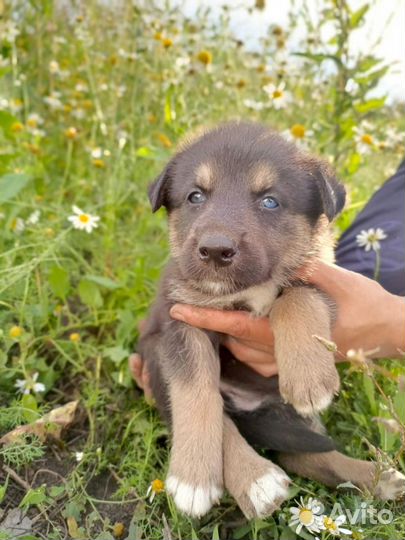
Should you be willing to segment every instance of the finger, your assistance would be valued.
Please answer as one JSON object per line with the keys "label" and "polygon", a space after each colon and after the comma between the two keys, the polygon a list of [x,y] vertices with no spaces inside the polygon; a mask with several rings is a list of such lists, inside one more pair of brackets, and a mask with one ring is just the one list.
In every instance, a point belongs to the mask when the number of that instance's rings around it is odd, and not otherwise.
{"label": "finger", "polygon": [[151,386],[150,374],[146,367],[145,367],[143,371],[143,383],[144,387],[143,388],[146,401],[151,405],[154,405],[154,400],[152,391]]}
{"label": "finger", "polygon": [[143,363],[141,358],[139,354],[135,353],[129,356],[128,364],[132,376],[135,380],[137,385],[143,390]]}
{"label": "finger", "polygon": [[269,344],[250,340],[246,340],[242,338],[236,338],[232,336],[229,336],[225,334],[220,342],[226,346],[227,339],[235,340],[243,345],[252,349],[266,353],[273,356],[274,354],[274,348],[273,344]]}
{"label": "finger", "polygon": [[175,319],[180,320],[196,327],[228,334],[235,337],[266,343],[273,343],[273,335],[267,318],[252,318],[247,312],[233,311],[222,311],[214,309],[203,308],[182,304],[175,304],[170,311],[170,315]]}
{"label": "finger", "polygon": [[267,373],[271,365],[272,367],[271,371],[274,371],[274,367],[275,363],[274,357],[267,352],[259,351],[243,344],[236,340],[231,338],[226,341],[225,345],[238,360],[247,364],[256,366],[256,371],[258,366],[261,366],[260,370]]}

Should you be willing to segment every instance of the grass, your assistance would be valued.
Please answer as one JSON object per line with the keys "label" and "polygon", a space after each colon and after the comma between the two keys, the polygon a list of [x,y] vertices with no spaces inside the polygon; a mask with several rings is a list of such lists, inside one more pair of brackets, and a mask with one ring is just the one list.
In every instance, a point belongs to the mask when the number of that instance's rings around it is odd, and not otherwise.
{"label": "grass", "polygon": [[[180,10],[148,3],[118,3],[112,8],[92,1],[64,10],[51,0],[31,3],[17,1],[3,15],[4,34],[0,67],[0,210],[3,230],[0,238],[0,431],[3,435],[68,402],[79,400],[75,421],[59,436],[41,439],[31,433],[1,447],[0,502],[3,517],[18,506],[28,514],[28,538],[64,539],[215,538],[294,539],[296,535],[288,526],[289,509],[297,497],[317,496],[330,511],[336,502],[353,511],[369,505],[392,512],[392,522],[354,524],[355,538],[401,539],[405,533],[403,503],[378,503],[363,493],[350,494],[295,477],[290,501],[270,519],[247,522],[228,496],[201,521],[192,521],[179,514],[163,491],[150,503],[146,495],[151,480],[165,478],[168,452],[167,429],[134,386],[127,370],[127,357],[136,347],[139,321],[145,318],[168,254],[165,213],[151,214],[145,189],[174,150],[177,141],[195,127],[235,118],[260,120],[290,134],[305,129],[304,138],[296,141],[331,160],[350,191],[350,203],[335,228],[337,235],[346,228],[376,188],[394,171],[402,154],[400,104],[390,104],[370,93],[389,68],[371,53],[349,51],[346,40],[363,24],[367,9],[353,13],[344,1],[323,1],[323,20],[317,25],[303,8],[295,8],[288,28],[269,27],[268,36],[254,53],[230,33],[227,9],[216,20],[201,10],[190,20]],[[402,433],[405,425],[403,395],[405,371],[402,363],[388,360],[370,374],[341,367],[342,392],[324,419],[343,450],[354,457],[375,458],[404,469],[401,437],[373,419],[399,417]],[[90,234],[71,227],[72,204],[100,218],[99,227]],[[14,387],[18,378],[32,385],[35,372],[46,390],[23,395]],[[299,45],[300,56],[290,54],[296,20],[308,35]],[[280,110],[270,84],[289,98]],[[325,24],[332,28],[333,38],[327,45],[320,37]],[[15,538],[3,524],[0,528],[0,538]]]}

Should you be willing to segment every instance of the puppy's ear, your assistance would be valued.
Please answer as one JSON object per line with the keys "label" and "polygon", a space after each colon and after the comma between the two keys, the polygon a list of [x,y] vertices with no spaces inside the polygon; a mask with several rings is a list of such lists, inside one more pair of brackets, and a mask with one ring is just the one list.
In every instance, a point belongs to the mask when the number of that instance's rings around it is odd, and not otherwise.
{"label": "puppy's ear", "polygon": [[160,207],[164,206],[168,207],[168,193],[169,187],[171,180],[172,164],[172,160],[164,169],[161,173],[148,188],[148,195],[150,203],[152,208],[152,212],[156,212]]}
{"label": "puppy's ear", "polygon": [[312,172],[319,192],[324,212],[330,222],[344,209],[346,197],[346,191],[343,185],[337,179],[332,169],[325,162],[317,162],[315,166],[315,170]]}

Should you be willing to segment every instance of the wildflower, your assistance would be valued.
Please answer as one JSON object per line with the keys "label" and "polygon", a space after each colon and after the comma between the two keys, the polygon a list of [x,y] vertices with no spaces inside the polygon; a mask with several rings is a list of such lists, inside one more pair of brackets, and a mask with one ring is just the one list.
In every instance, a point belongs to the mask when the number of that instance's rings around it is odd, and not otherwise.
{"label": "wildflower", "polygon": [[20,31],[17,27],[15,23],[12,21],[7,21],[5,24],[4,22],[1,29],[1,33],[4,40],[5,41],[9,43],[14,43],[17,37],[20,33]]}
{"label": "wildflower", "polygon": [[66,138],[70,140],[74,140],[77,138],[78,132],[76,128],[74,127],[70,127],[66,129],[64,133]]}
{"label": "wildflower", "polygon": [[78,452],[75,452],[75,458],[78,463],[80,463],[82,460],[84,456],[84,452],[80,451],[76,451]]}
{"label": "wildflower", "polygon": [[165,134],[161,133],[160,133],[156,135],[158,139],[165,148],[170,148],[172,147],[172,143],[168,137]]}
{"label": "wildflower", "polygon": [[39,114],[35,113],[31,113],[28,115],[27,122],[27,127],[30,129],[35,129],[37,128],[44,123],[43,119]]}
{"label": "wildflower", "polygon": [[24,129],[24,125],[20,122],[14,122],[11,126],[11,131],[15,133],[19,133],[23,131]]}
{"label": "wildflower", "polygon": [[124,96],[127,90],[127,87],[125,85],[121,85],[117,87],[116,92],[117,97],[120,98]]}
{"label": "wildflower", "polygon": [[44,96],[44,101],[52,110],[57,111],[63,109],[63,105],[60,99],[61,95],[60,92],[53,92],[48,96]]}
{"label": "wildflower", "polygon": [[21,99],[17,98],[12,100],[11,100],[9,104],[11,112],[13,113],[17,113],[22,110],[23,105],[23,101]]}
{"label": "wildflower", "polygon": [[84,93],[88,92],[88,87],[86,83],[82,81],[79,81],[75,86],[75,91],[81,94],[82,93]]}
{"label": "wildflower", "polygon": [[321,518],[320,514],[322,510],[322,504],[317,500],[310,497],[307,503],[304,503],[302,496],[297,507],[289,508],[292,515],[289,525],[293,528],[295,528],[295,533],[299,535],[304,526],[309,532],[320,532],[321,528]]}
{"label": "wildflower", "polygon": [[372,126],[368,122],[364,122],[362,128],[354,127],[353,131],[355,135],[354,139],[355,141],[357,150],[362,154],[367,154],[371,152],[376,145],[376,142],[373,136],[370,132]]}
{"label": "wildflower", "polygon": [[44,392],[46,388],[43,383],[36,382],[40,373],[36,372],[30,378],[26,379],[17,379],[14,386],[21,392],[24,394],[30,394],[31,391],[36,392]]}
{"label": "wildflower", "polygon": [[185,67],[189,66],[190,62],[191,61],[189,57],[178,57],[175,61],[175,66],[180,69],[184,67]]}
{"label": "wildflower", "polygon": [[371,250],[376,251],[380,250],[380,241],[385,239],[388,237],[381,228],[371,228],[367,230],[362,230],[356,237],[356,242],[359,247],[364,247],[365,251],[367,252]]}
{"label": "wildflower", "polygon": [[162,33],[160,32],[156,32],[154,35],[154,39],[158,41],[162,41],[163,37]]}
{"label": "wildflower", "polygon": [[98,227],[98,222],[100,219],[99,217],[84,212],[79,208],[77,206],[73,206],[72,208],[74,215],[68,217],[68,219],[73,225],[74,229],[84,230],[88,233],[92,233],[93,229]]}
{"label": "wildflower", "polygon": [[164,491],[165,487],[163,481],[159,479],[154,479],[156,480],[153,480],[148,488],[146,495],[149,496],[149,502],[152,503],[156,495]]}
{"label": "wildflower", "polygon": [[326,516],[322,516],[321,530],[325,530],[334,536],[340,536],[341,534],[350,535],[353,533],[345,528],[339,526],[346,522],[346,515],[340,515],[334,520],[330,517]]}
{"label": "wildflower", "polygon": [[49,72],[52,74],[58,74],[60,71],[60,67],[58,62],[54,60],[49,63]]}
{"label": "wildflower", "polygon": [[290,98],[290,94],[285,91],[285,84],[286,83],[282,82],[276,86],[273,82],[263,87],[263,89],[269,97],[274,108],[277,110],[285,108]]}
{"label": "wildflower", "polygon": [[29,217],[27,218],[26,223],[32,225],[36,225],[39,221],[39,219],[41,214],[40,210],[35,210],[35,211],[31,213]]}
{"label": "wildflower", "polygon": [[207,66],[208,65],[212,63],[213,57],[211,52],[207,50],[203,50],[198,53],[197,58],[198,61]]}
{"label": "wildflower", "polygon": [[171,47],[173,44],[173,40],[169,38],[164,38],[162,41],[163,46],[167,49]]}
{"label": "wildflower", "polygon": [[81,337],[79,333],[75,332],[73,334],[72,332],[69,336],[70,341],[74,342],[75,343],[79,342],[81,339]]}
{"label": "wildflower", "polygon": [[18,217],[16,218],[14,218],[11,223],[11,229],[14,233],[19,234],[23,232],[25,228],[25,223],[23,219]]}
{"label": "wildflower", "polygon": [[116,522],[113,526],[112,532],[114,537],[119,538],[123,536],[125,530],[125,526],[124,525],[122,522]]}
{"label": "wildflower", "polygon": [[264,106],[265,106],[263,102],[254,100],[252,99],[245,99],[243,102],[246,108],[251,109],[256,111],[260,111],[263,110]]}
{"label": "wildflower", "polygon": [[21,326],[15,325],[11,327],[9,331],[9,336],[14,339],[20,338],[24,331],[24,330]]}

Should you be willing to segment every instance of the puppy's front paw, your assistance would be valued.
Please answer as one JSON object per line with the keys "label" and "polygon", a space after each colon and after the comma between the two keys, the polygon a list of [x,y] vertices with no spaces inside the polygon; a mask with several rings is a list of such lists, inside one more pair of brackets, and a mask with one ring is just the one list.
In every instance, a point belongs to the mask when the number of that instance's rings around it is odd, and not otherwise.
{"label": "puppy's front paw", "polygon": [[395,500],[400,498],[405,495],[405,475],[393,468],[391,468],[380,473],[377,484],[375,488],[375,496],[381,500]]}
{"label": "puppy's front paw", "polygon": [[302,355],[294,360],[290,359],[289,364],[294,366],[294,369],[288,371],[281,368],[279,374],[279,387],[282,398],[296,409],[298,413],[304,416],[311,416],[327,408],[339,390],[340,384],[339,376],[334,363],[333,354],[327,351],[321,351],[321,357],[318,349],[313,350],[309,349],[308,351],[302,351]]}
{"label": "puppy's front paw", "polygon": [[171,494],[178,509],[191,517],[199,518],[208,512],[214,503],[218,502],[222,494],[222,487],[213,483],[199,484],[193,484],[182,481],[175,476],[171,475],[167,479],[166,483],[167,491]]}

